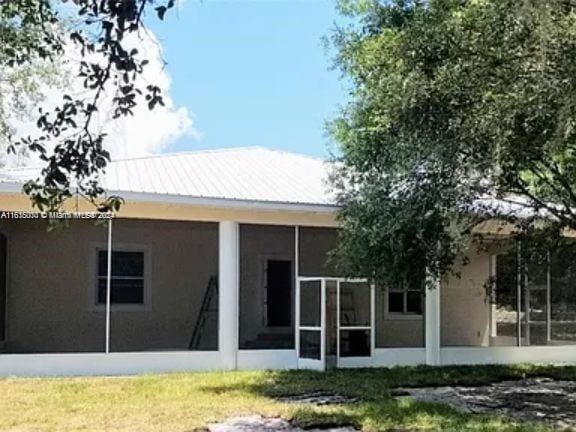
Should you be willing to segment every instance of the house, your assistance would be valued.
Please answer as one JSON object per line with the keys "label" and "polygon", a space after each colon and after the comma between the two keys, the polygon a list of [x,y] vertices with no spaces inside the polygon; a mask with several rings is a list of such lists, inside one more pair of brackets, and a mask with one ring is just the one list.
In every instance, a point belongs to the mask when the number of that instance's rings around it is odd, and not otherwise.
{"label": "house", "polygon": [[[461,275],[435,281],[436,288],[423,291],[406,287],[379,287],[365,279],[343,279],[332,267],[328,256],[338,240],[337,208],[325,182],[330,165],[316,158],[262,148],[233,149],[170,154],[113,161],[103,181],[105,188],[127,200],[114,220],[72,219],[66,229],[48,231],[43,215],[33,214],[28,200],[21,192],[22,181],[34,174],[27,168],[0,172],[0,375],[57,375],[108,374],[193,370],[272,369],[389,366],[393,365],[507,363],[531,361],[570,362],[576,361],[576,287],[568,251],[537,265],[524,265],[537,270],[517,275],[518,260],[514,241],[499,231],[483,226],[494,239],[488,248],[469,247],[469,263],[458,269]],[[70,211],[93,211],[81,200],[70,204]]]}

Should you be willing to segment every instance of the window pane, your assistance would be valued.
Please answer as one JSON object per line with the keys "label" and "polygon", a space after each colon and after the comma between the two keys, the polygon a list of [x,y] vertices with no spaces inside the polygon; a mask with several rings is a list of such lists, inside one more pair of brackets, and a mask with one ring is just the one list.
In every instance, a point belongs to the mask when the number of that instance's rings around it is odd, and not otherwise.
{"label": "window pane", "polygon": [[530,331],[529,329],[530,340],[528,341],[530,345],[547,345],[547,326],[546,322],[547,318],[547,307],[546,290],[534,289],[529,291],[525,289],[524,294],[530,296],[528,297],[529,303],[529,309]]}
{"label": "window pane", "polygon": [[301,330],[300,333],[300,358],[316,359],[319,360],[321,359],[321,331],[315,331]]}
{"label": "window pane", "polygon": [[[112,276],[135,277],[144,277],[144,252],[114,251],[112,253]],[[106,276],[107,272],[107,250],[100,250],[98,253],[98,276]]]}
{"label": "window pane", "polygon": [[326,283],[326,354],[328,357],[337,355],[337,321],[338,317],[337,310],[337,282],[332,280],[327,280]]}
{"label": "window pane", "polygon": [[[144,298],[143,279],[116,279],[112,278],[111,283],[111,304],[144,304]],[[106,278],[98,278],[98,304],[106,304]]]}
{"label": "window pane", "polygon": [[321,314],[321,285],[320,281],[302,281],[300,287],[300,325],[303,326],[318,327],[322,324],[320,322]]}
{"label": "window pane", "polygon": [[370,304],[371,300],[370,285],[364,282],[342,282],[340,289],[340,300],[341,320],[340,322],[342,326],[370,326],[370,315],[371,311]]}
{"label": "window pane", "polygon": [[[516,246],[515,245],[506,253],[500,254],[496,256],[496,263],[495,284],[493,285],[492,300],[492,313],[493,324],[496,328],[492,330],[491,343],[492,346],[514,346],[518,344],[518,263]],[[523,315],[522,311],[519,312]]]}
{"label": "window pane", "polygon": [[422,314],[422,293],[419,291],[407,291],[407,313],[416,314]]}
{"label": "window pane", "polygon": [[545,322],[547,315],[547,292],[544,290],[529,290],[530,316],[530,321],[538,321]]}
{"label": "window pane", "polygon": [[371,355],[370,344],[370,330],[341,330],[340,335],[341,335],[340,346],[340,355],[343,357],[366,357]]}
{"label": "window pane", "polygon": [[570,345],[576,343],[576,246],[573,242],[562,246],[552,254],[552,261],[551,274],[552,278],[551,297],[551,339],[550,343],[556,345]]}
{"label": "window pane", "polygon": [[392,291],[388,293],[388,311],[392,313],[404,313],[404,292],[396,292]]}

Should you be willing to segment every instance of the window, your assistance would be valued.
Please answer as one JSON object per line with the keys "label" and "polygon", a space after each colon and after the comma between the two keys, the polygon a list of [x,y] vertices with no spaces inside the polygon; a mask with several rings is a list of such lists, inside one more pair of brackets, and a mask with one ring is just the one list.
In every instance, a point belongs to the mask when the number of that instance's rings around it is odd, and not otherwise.
{"label": "window", "polygon": [[[112,251],[111,288],[110,294],[111,298],[111,304],[128,305],[143,305],[145,302],[145,253],[142,251]],[[97,249],[97,270],[96,303],[103,306],[106,302],[107,272],[107,250]]]}
{"label": "window", "polygon": [[576,345],[576,243],[567,239],[550,250],[537,243],[523,242],[509,250],[492,257],[492,269],[493,286],[491,316],[491,346],[501,346]]}
{"label": "window", "polygon": [[408,287],[401,288],[392,288],[387,291],[387,313],[390,315],[422,315],[423,304],[423,290],[418,287]]}

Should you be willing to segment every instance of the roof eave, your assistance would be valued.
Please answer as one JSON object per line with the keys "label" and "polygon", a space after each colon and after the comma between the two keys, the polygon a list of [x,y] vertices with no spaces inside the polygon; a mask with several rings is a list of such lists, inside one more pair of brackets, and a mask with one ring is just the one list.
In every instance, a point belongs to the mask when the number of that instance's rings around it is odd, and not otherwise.
{"label": "roof eave", "polygon": [[168,204],[183,204],[222,208],[276,211],[311,212],[316,213],[334,213],[338,211],[339,206],[327,204],[309,203],[281,202],[250,200],[203,197],[197,197],[184,195],[166,194],[162,194],[139,192],[109,191],[109,195],[116,195],[120,196],[127,201],[163,203]]}
{"label": "roof eave", "polygon": [[[200,197],[171,194],[163,194],[143,192],[117,191],[108,191],[108,195],[116,195],[121,197],[128,202],[144,202],[164,204],[172,204],[193,205],[217,208],[269,211],[280,211],[314,213],[335,213],[339,210],[338,206],[329,204],[311,203],[280,202],[252,200]],[[13,182],[0,183],[0,193],[22,193],[22,184]]]}

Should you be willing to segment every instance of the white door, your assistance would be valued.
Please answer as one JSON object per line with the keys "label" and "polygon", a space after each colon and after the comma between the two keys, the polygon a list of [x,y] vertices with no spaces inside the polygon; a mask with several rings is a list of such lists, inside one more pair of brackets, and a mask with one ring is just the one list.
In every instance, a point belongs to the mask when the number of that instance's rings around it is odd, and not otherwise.
{"label": "white door", "polygon": [[373,363],[375,344],[375,286],[364,280],[337,280],[337,308],[338,312],[337,323],[337,367],[370,367]]}
{"label": "white door", "polygon": [[305,369],[325,370],[326,349],[325,336],[326,294],[326,281],[322,278],[298,278],[296,293],[296,344],[298,360],[298,368]]}

